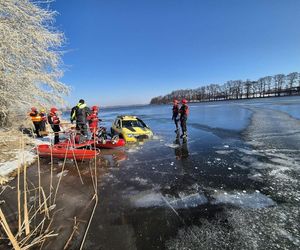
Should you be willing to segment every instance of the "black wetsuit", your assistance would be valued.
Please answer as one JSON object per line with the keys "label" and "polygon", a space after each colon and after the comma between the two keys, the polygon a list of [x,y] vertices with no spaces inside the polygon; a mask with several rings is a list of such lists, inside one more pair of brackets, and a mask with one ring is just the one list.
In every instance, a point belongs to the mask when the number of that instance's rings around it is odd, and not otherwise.
{"label": "black wetsuit", "polygon": [[179,118],[178,120],[179,110],[179,106],[177,105],[173,105],[172,112],[173,110],[172,121],[173,119],[176,127],[176,131],[178,130],[178,126]]}
{"label": "black wetsuit", "polygon": [[80,133],[86,137],[87,137],[88,133],[88,129],[87,124],[88,120],[87,118],[90,113],[91,115],[91,112],[89,108],[84,104],[79,103],[76,106],[72,108],[71,115],[71,121],[76,120],[76,129],[81,132]]}
{"label": "black wetsuit", "polygon": [[182,131],[182,134],[185,135],[187,131],[187,127],[186,125],[188,114],[188,106],[185,104],[183,104],[180,109],[179,111],[180,115],[180,123]]}

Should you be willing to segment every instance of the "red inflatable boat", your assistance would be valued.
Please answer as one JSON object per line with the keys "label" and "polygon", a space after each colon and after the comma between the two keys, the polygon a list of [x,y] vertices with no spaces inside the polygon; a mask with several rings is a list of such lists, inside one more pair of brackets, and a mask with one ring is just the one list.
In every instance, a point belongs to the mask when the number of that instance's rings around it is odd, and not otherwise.
{"label": "red inflatable boat", "polygon": [[69,147],[78,148],[76,149],[84,148],[88,147],[93,146],[94,142],[94,140],[88,140],[84,142],[80,143],[76,143],[72,142],[68,139],[64,141],[59,143],[59,144],[56,145],[64,147]]}
{"label": "red inflatable boat", "polygon": [[58,145],[65,147],[70,147],[77,148],[77,149],[89,147],[93,147],[96,141],[96,148],[100,148],[111,149],[115,148],[122,147],[125,145],[125,140],[121,139],[115,142],[110,139],[108,139],[104,141],[97,140],[97,141],[92,140],[88,140],[82,143],[72,143],[68,140],[66,140],[62,142],[61,141]]}
{"label": "red inflatable boat", "polygon": [[53,146],[45,144],[40,144],[42,145],[38,145],[37,149],[38,153],[41,157],[51,157],[51,153],[53,158],[64,159],[64,158],[71,159],[82,160],[87,159],[91,159],[95,158],[98,154],[98,151],[94,150],[82,149],[78,149],[64,146],[60,145],[53,145]]}
{"label": "red inflatable boat", "polygon": [[99,148],[111,149],[119,147],[123,147],[125,144],[125,140],[123,139],[119,139],[118,141],[114,142],[112,140],[108,139],[104,141],[106,142],[104,143],[103,141],[99,141],[96,143],[96,147]]}

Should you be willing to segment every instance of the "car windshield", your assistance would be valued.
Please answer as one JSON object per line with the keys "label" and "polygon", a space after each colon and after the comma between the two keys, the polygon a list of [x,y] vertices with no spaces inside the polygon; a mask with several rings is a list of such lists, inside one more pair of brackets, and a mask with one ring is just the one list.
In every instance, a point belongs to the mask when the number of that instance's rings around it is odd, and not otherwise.
{"label": "car windshield", "polygon": [[126,128],[131,127],[139,127],[143,128],[144,126],[140,121],[136,120],[124,120],[126,121],[122,121],[122,127],[128,127]]}

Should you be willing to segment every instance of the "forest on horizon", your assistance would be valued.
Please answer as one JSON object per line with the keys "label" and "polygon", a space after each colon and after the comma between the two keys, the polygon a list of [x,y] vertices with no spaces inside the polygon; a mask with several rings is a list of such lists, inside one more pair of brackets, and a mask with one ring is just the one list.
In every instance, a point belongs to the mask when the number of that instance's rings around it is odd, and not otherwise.
{"label": "forest on horizon", "polygon": [[246,81],[240,80],[230,80],[223,84],[211,84],[194,89],[182,89],[173,91],[167,95],[155,97],[151,99],[150,104],[164,104],[172,102],[175,99],[180,99],[184,98],[193,102],[214,101],[227,100],[246,99],[255,98],[272,97],[283,96],[300,95],[300,72],[293,72],[286,75],[284,74],[277,74],[273,76],[266,76],[254,81],[247,79]]}

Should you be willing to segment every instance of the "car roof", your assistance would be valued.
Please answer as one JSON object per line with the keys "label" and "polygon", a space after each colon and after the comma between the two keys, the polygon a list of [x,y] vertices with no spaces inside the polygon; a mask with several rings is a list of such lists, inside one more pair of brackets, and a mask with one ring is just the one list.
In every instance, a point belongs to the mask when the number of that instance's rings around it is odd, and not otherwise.
{"label": "car roof", "polygon": [[116,118],[120,118],[122,120],[137,120],[136,116],[126,115],[122,115],[124,116],[119,116]]}

